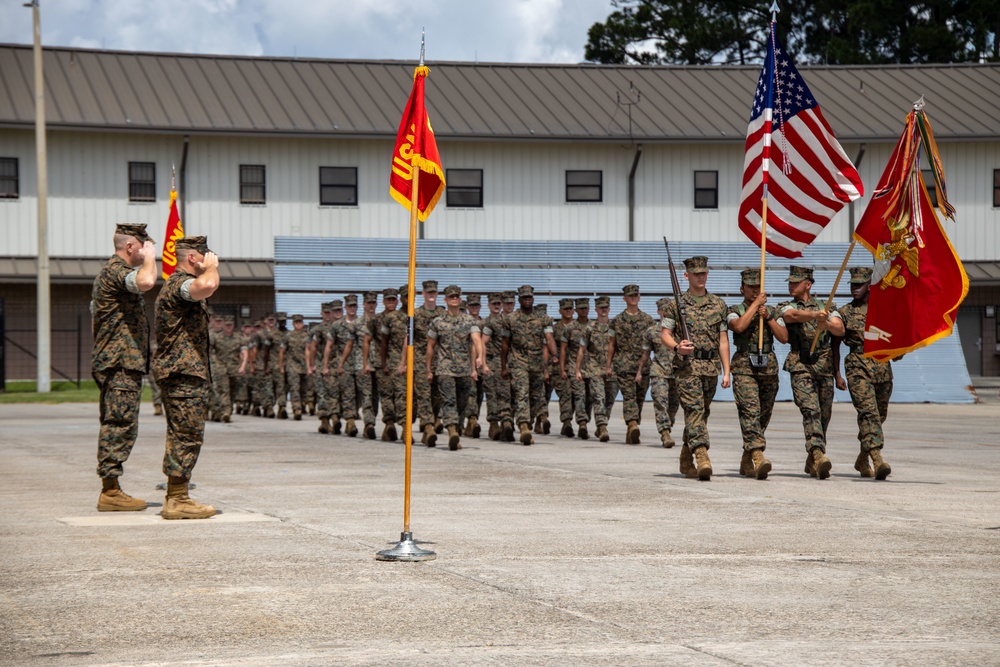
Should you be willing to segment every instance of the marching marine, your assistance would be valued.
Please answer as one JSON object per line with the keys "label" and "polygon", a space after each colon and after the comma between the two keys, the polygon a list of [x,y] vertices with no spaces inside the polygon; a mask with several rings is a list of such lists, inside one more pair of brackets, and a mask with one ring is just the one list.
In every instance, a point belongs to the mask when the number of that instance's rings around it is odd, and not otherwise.
{"label": "marching marine", "polygon": [[670,297],[663,297],[656,303],[661,322],[654,323],[643,333],[643,355],[640,361],[640,369],[636,376],[638,380],[643,370],[649,365],[650,393],[653,400],[656,427],[661,439],[661,445],[665,448],[672,448],[675,443],[671,436],[672,422],[668,411],[670,400],[670,382],[673,376],[673,365],[675,353],[666,346],[662,339],[662,320],[671,302]]}
{"label": "marching marine", "polygon": [[596,435],[601,442],[609,442],[608,417],[618,394],[618,382],[610,367],[606,363],[611,334],[609,317],[610,307],[610,298],[606,296],[598,296],[595,300],[595,308],[598,315],[597,319],[580,328],[579,345],[575,366],[575,377],[586,384],[596,425]]}
{"label": "marching marine", "polygon": [[609,331],[609,343],[607,351],[607,369],[614,372],[622,395],[623,407],[623,418],[627,425],[626,444],[640,444],[640,426],[642,409],[649,384],[649,371],[639,373],[642,354],[642,335],[653,322],[651,317],[639,309],[640,291],[638,285],[630,284],[623,287],[623,299],[626,304],[626,309],[611,320]]}
{"label": "marching marine", "polygon": [[[510,388],[510,381],[499,373],[491,373],[485,377],[485,387],[487,407],[487,419],[490,425],[488,434],[491,440],[514,441]],[[486,356],[486,365],[492,369],[499,369],[501,357],[503,339],[501,333],[506,328],[505,317],[502,311],[502,294],[493,293],[488,296],[489,315],[482,324],[482,338]]]}
{"label": "marching marine", "polygon": [[535,414],[541,419],[541,407],[545,399],[544,375],[546,374],[544,348],[552,359],[555,355],[555,345],[552,333],[552,320],[534,308],[533,286],[523,284],[517,292],[521,308],[506,318],[506,329],[502,331],[503,341],[501,352],[501,374],[511,378],[513,398],[515,405],[515,420],[520,430],[520,442],[524,445],[534,444],[531,427]]}

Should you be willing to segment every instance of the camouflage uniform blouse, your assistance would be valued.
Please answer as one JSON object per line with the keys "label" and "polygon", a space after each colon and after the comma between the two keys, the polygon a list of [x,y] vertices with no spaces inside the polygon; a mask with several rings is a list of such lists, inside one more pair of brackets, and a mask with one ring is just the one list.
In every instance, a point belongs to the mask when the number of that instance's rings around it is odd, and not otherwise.
{"label": "camouflage uniform blouse", "polygon": [[483,335],[491,337],[486,347],[486,361],[492,370],[496,365],[495,370],[499,371],[499,362],[502,351],[502,332],[506,328],[504,314],[491,314],[481,323]]}
{"label": "camouflage uniform blouse", "polygon": [[109,260],[95,279],[92,292],[94,348],[92,354],[92,371],[99,372],[118,367],[144,373],[148,372],[149,346],[149,327],[146,315],[144,297],[134,286],[134,278],[127,278],[134,271],[125,260],[116,255]]}
{"label": "camouflage uniform blouse", "polygon": [[600,323],[593,321],[580,331],[579,343],[585,350],[584,362],[581,366],[581,375],[585,378],[603,378],[605,373],[607,353],[610,337],[610,323]]}
{"label": "camouflage uniform blouse", "polygon": [[470,315],[461,313],[454,317],[446,312],[445,315],[435,318],[431,323],[426,337],[436,340],[433,363],[435,375],[459,377],[470,377],[472,369],[472,333],[480,333],[478,322]]}
{"label": "camouflage uniform blouse", "polygon": [[[769,327],[765,322],[764,330],[763,343],[767,361],[766,368],[756,369],[750,364],[750,354],[757,354],[757,346],[760,316],[755,314],[751,320],[746,330],[741,334],[733,332],[733,342],[734,352],[730,366],[731,374],[748,375],[778,375],[777,357],[774,351],[774,336]],[[745,314],[747,307],[745,302],[729,307],[727,314],[727,323],[740,318]],[[775,319],[784,327],[784,322],[776,307],[767,306],[767,312],[769,316]]]}
{"label": "camouflage uniform blouse", "polygon": [[[347,321],[346,317],[342,317],[331,325],[327,330],[325,337],[331,344],[331,352],[329,360],[329,367],[331,372],[335,372],[339,364],[342,355],[347,343],[353,340],[355,327],[353,323]],[[350,363],[350,359],[344,363],[344,372],[351,372]],[[325,342],[319,347],[324,350]]]}
{"label": "camouflage uniform blouse", "polygon": [[285,350],[285,355],[284,359],[286,372],[292,374],[303,374],[307,373],[305,356],[306,352],[306,348],[311,338],[311,333],[304,328],[300,331],[293,330],[286,333],[280,345],[281,349]]}
{"label": "camouflage uniform blouse", "polygon": [[[711,359],[697,359],[692,355],[675,355],[674,364],[675,376],[706,376],[719,375],[723,369],[719,355],[720,333],[729,331],[726,318],[728,307],[721,297],[708,293],[702,296],[696,296],[687,291],[681,295],[685,310],[685,318],[691,342],[694,344],[695,350],[715,354]],[[661,322],[662,328],[673,331],[675,340],[679,343],[681,334],[678,323],[678,311],[676,301],[670,301]]]}
{"label": "camouflage uniform blouse", "polygon": [[[573,320],[570,324],[564,327],[560,336],[556,340],[557,346],[560,350],[563,342],[567,343],[566,351],[565,368],[568,376],[572,376],[579,350],[581,334],[586,325],[578,320]],[[582,373],[583,367],[580,368]]]}
{"label": "camouflage uniform blouse", "polygon": [[413,325],[414,329],[414,339],[413,343],[415,355],[422,355],[426,354],[428,334],[432,321],[437,318],[446,314],[448,310],[442,306],[436,306],[431,310],[422,306],[415,308]]}
{"label": "camouflage uniform blouse", "polygon": [[615,340],[615,351],[613,359],[613,366],[615,374],[633,374],[637,372],[642,353],[642,343],[643,333],[654,322],[651,316],[641,311],[633,315],[624,310],[611,320],[609,327],[609,336]]}
{"label": "camouflage uniform blouse", "polygon": [[217,370],[221,370],[230,375],[237,374],[241,363],[241,351],[244,347],[244,342],[241,335],[234,333],[230,335],[220,332],[211,338],[212,360],[212,365],[218,364]]}
{"label": "camouflage uniform blouse", "polygon": [[651,377],[666,378],[672,377],[675,352],[671,350],[663,343],[661,334],[662,328],[661,324],[654,322],[643,334],[642,350],[651,352],[650,362],[647,366]]}
{"label": "camouflage uniform blouse", "polygon": [[408,316],[404,310],[397,309],[388,313],[384,313],[379,317],[381,334],[388,337],[387,362],[391,373],[399,365],[403,357],[404,345],[408,331]]}
{"label": "camouflage uniform blouse", "polygon": [[[819,358],[815,364],[809,365],[801,363],[800,350],[804,349],[808,353],[817,328],[817,321],[809,321],[798,323],[786,323],[789,335],[790,352],[784,362],[783,369],[790,373],[808,372],[814,375],[833,375],[832,358],[830,347],[830,333],[825,331],[820,335],[816,349]],[[782,315],[791,309],[811,311],[820,311],[824,309],[824,303],[813,297],[808,302],[791,301],[780,303],[777,307]],[[831,304],[830,313],[830,319],[841,318],[835,304]]]}
{"label": "camouflage uniform blouse", "polygon": [[843,341],[850,349],[849,353],[844,359],[845,372],[848,378],[859,377],[875,383],[892,381],[893,377],[890,362],[879,362],[874,359],[863,356],[864,335],[868,307],[868,303],[864,303],[859,306],[848,304],[839,311],[845,328],[845,333]]}
{"label": "camouflage uniform blouse", "polygon": [[506,318],[506,327],[500,335],[510,338],[507,368],[519,367],[539,372],[544,371],[544,360],[543,349],[546,345],[546,333],[552,333],[553,327],[551,318],[534,309],[530,314],[518,309]]}
{"label": "camouflage uniform blouse", "polygon": [[178,268],[162,288],[155,301],[155,329],[158,345],[152,361],[152,369],[155,379],[159,381],[173,374],[186,374],[206,380],[210,379],[209,362],[209,338],[208,317],[204,301],[190,301],[183,296],[182,287],[186,281],[192,281],[194,277]]}

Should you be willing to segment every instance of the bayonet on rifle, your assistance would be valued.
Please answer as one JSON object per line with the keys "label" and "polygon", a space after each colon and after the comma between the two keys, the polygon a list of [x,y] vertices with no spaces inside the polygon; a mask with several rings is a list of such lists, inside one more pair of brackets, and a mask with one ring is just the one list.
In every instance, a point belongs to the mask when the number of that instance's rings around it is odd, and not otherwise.
{"label": "bayonet on rifle", "polygon": [[688,329],[686,323],[685,309],[681,295],[680,286],[674,266],[666,237],[663,238],[668,258],[668,263],[671,280],[672,289],[678,311],[678,323],[679,327],[675,327],[675,331],[679,329],[682,335],[682,340],[690,340]]}

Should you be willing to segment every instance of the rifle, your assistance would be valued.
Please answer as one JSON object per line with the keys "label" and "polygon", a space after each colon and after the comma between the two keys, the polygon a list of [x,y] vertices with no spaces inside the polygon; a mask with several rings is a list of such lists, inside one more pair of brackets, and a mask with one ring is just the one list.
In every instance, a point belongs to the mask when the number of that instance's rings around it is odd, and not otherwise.
{"label": "rifle", "polygon": [[681,296],[680,286],[670,252],[668,243],[665,235],[663,238],[668,258],[668,264],[670,273],[672,289],[678,311],[678,319],[679,329],[682,334],[683,340],[690,340],[685,315],[685,308]]}

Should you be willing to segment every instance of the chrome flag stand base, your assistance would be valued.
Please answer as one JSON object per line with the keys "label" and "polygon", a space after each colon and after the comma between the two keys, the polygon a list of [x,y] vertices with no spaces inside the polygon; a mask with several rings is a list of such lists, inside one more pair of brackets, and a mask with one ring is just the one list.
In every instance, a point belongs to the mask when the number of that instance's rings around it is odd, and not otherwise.
{"label": "chrome flag stand base", "polygon": [[376,560],[385,561],[418,562],[432,560],[436,559],[437,554],[433,551],[424,549],[418,546],[418,542],[412,539],[412,533],[408,532],[402,532],[399,542],[394,545],[391,549],[380,551],[376,553]]}

